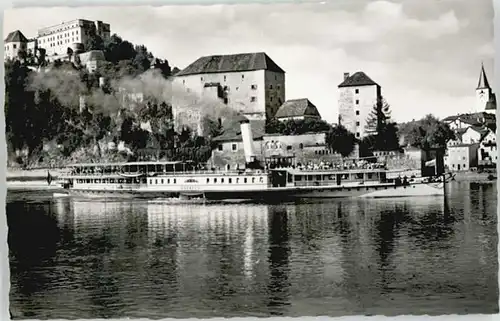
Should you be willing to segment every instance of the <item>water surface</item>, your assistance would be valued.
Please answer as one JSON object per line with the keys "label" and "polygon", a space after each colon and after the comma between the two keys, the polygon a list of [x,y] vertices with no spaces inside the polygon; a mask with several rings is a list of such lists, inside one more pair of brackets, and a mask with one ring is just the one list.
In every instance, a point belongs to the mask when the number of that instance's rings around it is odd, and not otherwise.
{"label": "water surface", "polygon": [[16,318],[134,318],[268,316],[336,316],[358,314],[429,314],[498,313],[496,184],[452,183],[447,198],[423,198],[384,200],[331,200],[294,204],[180,204],[175,202],[126,200],[115,201],[57,198],[38,192],[8,194],[7,207],[11,269],[11,310]]}

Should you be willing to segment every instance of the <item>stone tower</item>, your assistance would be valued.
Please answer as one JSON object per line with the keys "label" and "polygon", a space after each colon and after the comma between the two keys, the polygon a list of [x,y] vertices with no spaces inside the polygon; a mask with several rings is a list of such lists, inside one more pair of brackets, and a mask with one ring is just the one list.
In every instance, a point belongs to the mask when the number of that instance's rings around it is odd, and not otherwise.
{"label": "stone tower", "polygon": [[369,116],[377,102],[381,101],[381,87],[363,72],[359,71],[351,75],[348,73],[344,73],[344,81],[338,86],[339,94],[339,123],[355,135],[356,138],[362,138],[370,134],[365,127],[366,127]]}

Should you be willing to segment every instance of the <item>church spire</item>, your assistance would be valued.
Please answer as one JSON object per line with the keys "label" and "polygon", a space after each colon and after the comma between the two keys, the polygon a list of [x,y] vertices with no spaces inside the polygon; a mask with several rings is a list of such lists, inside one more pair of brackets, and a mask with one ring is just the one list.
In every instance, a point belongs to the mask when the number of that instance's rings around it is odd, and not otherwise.
{"label": "church spire", "polygon": [[481,65],[481,71],[478,84],[477,89],[488,89],[490,88],[486,75],[484,68],[483,62]]}

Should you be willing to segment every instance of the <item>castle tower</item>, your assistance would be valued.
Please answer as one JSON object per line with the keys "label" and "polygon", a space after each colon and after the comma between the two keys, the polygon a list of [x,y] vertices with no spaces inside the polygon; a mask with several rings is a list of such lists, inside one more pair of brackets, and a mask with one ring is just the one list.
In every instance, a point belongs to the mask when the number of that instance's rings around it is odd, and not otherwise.
{"label": "castle tower", "polygon": [[481,64],[481,69],[478,84],[476,90],[476,112],[481,112],[485,111],[488,103],[492,98],[492,91],[487,78],[483,64]]}
{"label": "castle tower", "polygon": [[339,123],[352,133],[359,139],[371,134],[366,130],[367,122],[369,116],[377,102],[381,101],[381,87],[363,72],[359,71],[351,75],[348,73],[344,73],[344,78],[342,83],[338,85],[339,95]]}

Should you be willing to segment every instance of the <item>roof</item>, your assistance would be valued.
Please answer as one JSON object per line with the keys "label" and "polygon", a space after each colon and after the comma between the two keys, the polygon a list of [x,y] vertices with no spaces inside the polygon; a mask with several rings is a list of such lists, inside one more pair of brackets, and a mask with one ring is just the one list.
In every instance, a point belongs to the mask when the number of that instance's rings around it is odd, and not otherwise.
{"label": "roof", "polygon": [[[214,138],[213,141],[218,142],[242,141],[241,132],[240,122],[243,118],[238,117],[231,120],[224,124],[223,125],[224,130],[223,134]],[[265,132],[265,120],[250,120],[251,127],[254,141],[255,140],[263,139],[262,138]]]}
{"label": "roof", "polygon": [[28,39],[23,35],[21,31],[17,30],[8,34],[8,35],[4,42],[6,43],[13,42],[28,42]]}
{"label": "roof", "polygon": [[451,115],[453,116],[449,116],[443,119],[443,121],[454,121],[460,117],[460,115]]}
{"label": "roof", "polygon": [[463,147],[467,147],[478,146],[478,144],[477,143],[467,144],[462,144],[464,143],[460,144],[452,145],[448,146],[448,148],[454,148]]}
{"label": "roof", "polygon": [[234,72],[264,70],[274,71],[280,73],[285,73],[265,52],[258,52],[256,53],[246,53],[226,55],[219,55],[205,56],[200,58],[175,75],[178,76],[211,73]]}
{"label": "roof", "polygon": [[304,116],[306,112],[308,107],[312,107],[317,111],[316,106],[310,102],[307,98],[302,98],[300,99],[296,99],[288,100],[280,107],[276,113],[275,117],[278,118],[293,117],[300,116]]}
{"label": "roof", "polygon": [[471,126],[467,129],[471,129],[475,131],[481,135],[481,137],[482,137],[488,133],[489,131],[489,129],[487,128],[476,126]]}
{"label": "roof", "polygon": [[363,72],[359,71],[350,76],[346,79],[338,86],[339,88],[343,87],[358,86],[379,85],[375,82]]}
{"label": "roof", "polygon": [[485,65],[481,64],[481,70],[479,79],[477,89],[486,88],[490,88],[484,68],[484,66]]}
{"label": "roof", "polygon": [[485,110],[496,110],[496,94],[491,94],[490,98],[486,105]]}

